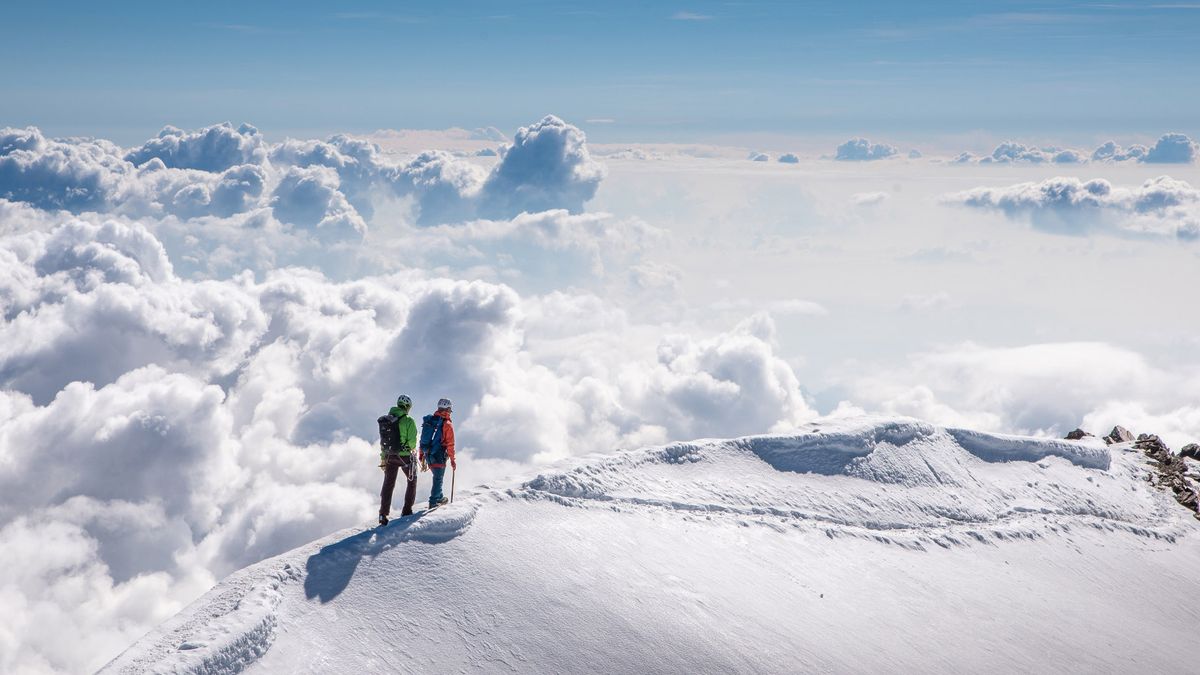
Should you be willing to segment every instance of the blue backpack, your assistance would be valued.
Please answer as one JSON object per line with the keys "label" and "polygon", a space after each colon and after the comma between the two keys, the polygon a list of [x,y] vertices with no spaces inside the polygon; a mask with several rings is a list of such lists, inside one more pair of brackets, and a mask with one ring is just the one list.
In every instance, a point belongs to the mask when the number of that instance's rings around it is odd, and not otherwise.
{"label": "blue backpack", "polygon": [[444,418],[430,413],[423,418],[419,443],[421,451],[429,464],[445,464],[447,457],[446,449],[443,444],[443,428]]}

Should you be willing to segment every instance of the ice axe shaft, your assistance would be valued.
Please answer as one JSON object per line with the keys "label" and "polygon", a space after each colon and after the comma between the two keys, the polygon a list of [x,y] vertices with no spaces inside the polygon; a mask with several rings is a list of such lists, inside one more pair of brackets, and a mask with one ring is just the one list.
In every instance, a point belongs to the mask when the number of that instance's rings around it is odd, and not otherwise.
{"label": "ice axe shaft", "polygon": [[456,472],[456,468],[452,468],[452,483],[450,501],[452,504],[454,497],[454,492]]}

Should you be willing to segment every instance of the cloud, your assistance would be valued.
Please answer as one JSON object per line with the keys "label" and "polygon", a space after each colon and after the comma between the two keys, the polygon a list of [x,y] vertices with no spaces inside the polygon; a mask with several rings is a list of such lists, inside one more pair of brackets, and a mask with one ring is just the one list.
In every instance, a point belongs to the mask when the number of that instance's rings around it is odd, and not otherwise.
{"label": "cloud", "polygon": [[1129,233],[1168,235],[1187,238],[1187,225],[1197,222],[1200,211],[1200,191],[1183,181],[1165,175],[1148,181],[1135,188],[1115,187],[1103,178],[1084,181],[1077,178],[1057,177],[1038,182],[1028,182],[1001,188],[979,187],[967,191],[946,195],[942,201],[971,207],[998,210],[1010,217],[1027,219],[1037,227],[1058,233],[1077,234],[1106,227]]}
{"label": "cloud", "polygon": [[523,212],[533,212],[561,208],[573,213],[582,212],[584,203],[591,200],[607,172],[604,166],[592,160],[587,148],[585,134],[579,129],[550,114],[537,123],[519,129],[499,164],[491,171],[480,190],[480,214],[486,217],[508,218]]}
{"label": "cloud", "polygon": [[495,127],[487,127],[474,129],[469,136],[469,140],[478,140],[498,142],[505,142],[508,140],[506,135],[501,131]]}
{"label": "cloud", "polygon": [[1168,133],[1159,138],[1156,144],[1150,148],[1142,160],[1147,163],[1191,163],[1195,161],[1198,153],[1198,144],[1182,133]]}
{"label": "cloud", "polygon": [[257,129],[247,124],[235,128],[227,122],[189,133],[172,126],[165,127],[157,137],[130,151],[124,156],[126,160],[138,166],[157,157],[168,168],[195,169],[212,172],[219,172],[237,165],[250,164],[261,164],[267,157],[267,147]]}
{"label": "cloud", "polygon": [[270,203],[275,216],[279,221],[317,230],[324,239],[335,241],[365,234],[367,224],[339,190],[340,182],[336,171],[327,167],[311,166],[306,168],[291,167],[275,189]]}
{"label": "cloud", "polygon": [[[579,213],[594,196],[607,171],[590,157],[583,132],[553,115],[520,130],[491,171],[440,149],[422,152],[404,163],[387,158],[376,144],[338,134],[324,141],[289,139],[271,146],[253,126],[220,124],[189,132],[168,126],[157,137],[127,152],[106,141],[87,139],[47,139],[35,128],[0,131],[0,198],[28,203],[43,209],[122,214],[130,217],[235,218],[261,228],[261,213],[268,208],[286,224],[312,231],[322,239],[366,232],[378,206],[390,199],[409,200],[410,219],[425,226],[483,218],[496,219],[556,209]],[[492,139],[504,138],[490,127],[473,133]]]}
{"label": "cloud", "polygon": [[[1169,442],[1177,445],[1200,436],[1200,408],[1180,408],[1172,402],[1178,393],[1197,391],[1194,367],[1172,372],[1157,369],[1138,353],[1103,342],[1033,344],[1019,347],[990,347],[969,343],[911,356],[907,366],[879,369],[854,379],[847,387],[855,402],[871,410],[914,416],[932,422],[987,430],[1060,436],[1085,421],[1094,434],[1119,423],[1137,431],[1170,430]],[[1170,422],[1161,426],[1149,425],[1169,418]]]}
{"label": "cloud", "polygon": [[658,364],[643,385],[641,410],[653,411],[653,418],[666,425],[675,438],[701,436],[718,437],[752,433],[754,429],[781,429],[796,426],[815,416],[804,400],[791,367],[772,353],[776,327],[768,314],[756,314],[728,333],[705,340],[698,340],[685,336],[669,336],[658,346]]}
{"label": "cloud", "polygon": [[856,193],[851,196],[851,202],[858,206],[867,206],[876,205],[884,202],[890,198],[890,193],[879,191],[881,192],[868,192]]}
{"label": "cloud", "polygon": [[873,143],[866,138],[853,138],[838,146],[835,159],[843,161],[865,161],[882,159],[894,156],[898,153],[898,149],[890,145]]}
{"label": "cloud", "polygon": [[904,296],[899,303],[899,307],[902,311],[917,312],[925,312],[945,309],[951,305],[951,296],[946,291],[940,291],[930,294],[909,294]]}
{"label": "cloud", "polygon": [[[0,240],[0,547],[23,553],[0,584],[9,611],[0,638],[18,648],[4,652],[3,669],[93,670],[129,641],[180,608],[229,571],[370,517],[378,487],[374,464],[374,418],[402,390],[427,404],[446,394],[464,402],[457,414],[464,457],[477,462],[527,462],[693,435],[732,434],[792,425],[811,416],[791,367],[778,355],[771,317],[757,315],[727,332],[661,337],[658,326],[635,325],[610,299],[575,291],[522,296],[507,285],[449,280],[418,269],[338,282],[313,269],[291,267],[214,279],[184,279],[149,224],[113,217],[55,215],[48,222],[25,206],[0,201],[0,212],[20,220]],[[449,237],[459,246],[505,239],[604,258],[655,233],[638,221],[561,210],[421,229],[422,237]],[[285,221],[304,221],[314,228],[347,206],[336,198],[340,175],[334,166],[289,166],[267,194]],[[817,305],[786,300],[773,311],[813,313]],[[83,634],[68,644],[43,638],[66,626]],[[641,276],[672,279],[671,267],[645,265]]]}
{"label": "cloud", "polygon": [[78,212],[84,210],[106,210],[119,200],[122,193],[127,190],[133,169],[118,157],[119,148],[106,141],[87,139],[64,141],[46,139],[37,128],[16,129],[6,128],[0,131],[0,198],[28,203],[43,209],[64,209]]}
{"label": "cloud", "polygon": [[1123,148],[1114,142],[1110,140],[1096,148],[1091,157],[1092,161],[1110,161],[1117,162],[1131,160],[1142,160],[1148,151],[1145,145],[1136,144],[1132,145],[1127,148]]}
{"label": "cloud", "polygon": [[1152,148],[1139,144],[1123,147],[1111,140],[1100,145],[1090,154],[1070,148],[1028,146],[1015,141],[1007,141],[997,146],[990,155],[979,158],[969,152],[960,153],[951,161],[955,163],[974,163],[991,164],[1027,163],[1080,164],[1090,162],[1115,162],[1134,161],[1150,163],[1192,163],[1197,155],[1197,144],[1184,134],[1170,133],[1162,136]]}

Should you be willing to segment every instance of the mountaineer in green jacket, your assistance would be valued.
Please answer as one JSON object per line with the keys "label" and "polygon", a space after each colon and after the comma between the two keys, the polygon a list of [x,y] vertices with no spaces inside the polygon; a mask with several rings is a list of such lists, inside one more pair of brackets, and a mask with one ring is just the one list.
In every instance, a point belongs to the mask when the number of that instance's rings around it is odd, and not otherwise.
{"label": "mountaineer in green jacket", "polygon": [[417,445],[417,435],[415,422],[408,414],[412,404],[411,397],[402,394],[397,400],[396,406],[392,407],[387,415],[381,416],[378,420],[381,441],[380,459],[380,468],[384,472],[379,519],[380,526],[387,524],[398,471],[403,470],[407,483],[404,503],[401,516],[411,515],[416,494],[417,473],[414,452]]}

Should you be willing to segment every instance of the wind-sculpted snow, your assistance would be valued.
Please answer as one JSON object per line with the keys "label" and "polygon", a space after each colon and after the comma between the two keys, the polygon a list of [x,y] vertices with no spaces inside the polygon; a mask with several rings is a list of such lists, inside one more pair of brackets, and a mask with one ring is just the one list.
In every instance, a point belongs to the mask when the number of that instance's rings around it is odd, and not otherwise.
{"label": "wind-sculpted snow", "polygon": [[[986,661],[994,671],[1111,670],[1126,658],[1140,667],[1182,673],[1186,655],[1147,646],[1180,639],[1197,617],[1190,605],[1166,600],[1197,591],[1196,581],[1176,571],[1199,547],[1195,521],[1145,479],[1144,456],[1125,447],[985,434],[898,418],[821,419],[791,433],[675,444],[585,458],[527,480],[461,493],[455,503],[367,531],[346,530],[239,572],[107,666],[104,673],[371,672],[385,671],[666,672],[877,672],[883,670],[961,672]],[[1134,624],[1114,620],[1112,606],[1144,618]],[[1055,595],[1053,616],[1034,610],[1047,595]],[[1139,584],[1119,583],[1134,574]]]}
{"label": "wind-sculpted snow", "polygon": [[[848,420],[822,420],[806,426],[803,433],[679,444],[591,461],[571,470],[541,475],[511,493],[522,498],[560,500],[577,505],[595,502],[626,508],[649,506],[676,511],[771,518],[773,526],[802,527],[813,525],[848,528],[845,532],[890,531],[893,541],[917,545],[962,541],[951,531],[960,525],[993,528],[1000,539],[1020,530],[1022,536],[1040,536],[1041,524],[1022,518],[1029,512],[1080,516],[1115,521],[1105,526],[1142,527],[1150,503],[1095,488],[1099,475],[1110,481],[1111,457],[1106,445],[1094,439],[1076,442],[990,434],[961,429],[947,429],[914,420],[865,417]],[[764,463],[774,471],[762,471]]]}

